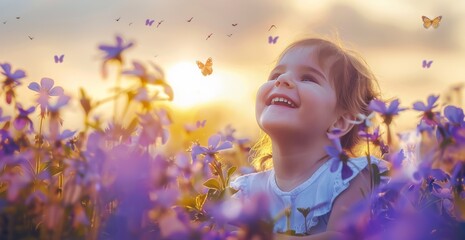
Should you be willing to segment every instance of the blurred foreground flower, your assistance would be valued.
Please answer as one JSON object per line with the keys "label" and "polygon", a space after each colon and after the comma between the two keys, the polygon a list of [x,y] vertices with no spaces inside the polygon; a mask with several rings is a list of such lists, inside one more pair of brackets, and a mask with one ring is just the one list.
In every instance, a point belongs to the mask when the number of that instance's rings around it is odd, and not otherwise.
{"label": "blurred foreground flower", "polygon": [[123,60],[122,56],[122,52],[127,49],[133,46],[132,42],[126,43],[128,44],[123,44],[123,40],[120,36],[116,36],[116,46],[110,45],[101,45],[100,44],[99,49],[105,52],[104,60],[102,66],[102,71],[101,71],[103,78],[107,78],[107,73],[106,66],[109,61],[115,61],[119,63],[120,64],[122,64]]}
{"label": "blurred foreground flower", "polygon": [[3,63],[5,64],[0,64],[0,66],[3,70],[2,74],[7,78],[3,81],[2,88],[6,93],[6,100],[7,104],[10,104],[12,100],[15,96],[14,88],[20,85],[21,85],[20,79],[21,79],[27,76],[23,70],[17,70],[13,72],[10,64],[8,63]]}
{"label": "blurred foreground flower", "polygon": [[33,82],[29,84],[28,88],[38,93],[38,97],[36,101],[40,106],[41,110],[40,114],[43,118],[45,116],[50,96],[59,96],[63,95],[64,91],[62,87],[58,86],[54,87],[54,80],[49,78],[42,78],[41,81],[40,86],[37,82]]}

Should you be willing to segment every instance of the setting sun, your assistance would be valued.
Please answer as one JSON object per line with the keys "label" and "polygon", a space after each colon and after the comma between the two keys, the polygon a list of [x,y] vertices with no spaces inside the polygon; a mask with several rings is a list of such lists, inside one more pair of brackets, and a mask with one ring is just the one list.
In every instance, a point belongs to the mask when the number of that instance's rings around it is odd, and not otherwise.
{"label": "setting sun", "polygon": [[223,88],[219,80],[215,75],[215,70],[211,76],[204,77],[194,62],[180,62],[167,69],[167,80],[172,87],[175,95],[172,103],[177,106],[186,108],[211,102],[220,95],[222,94]]}

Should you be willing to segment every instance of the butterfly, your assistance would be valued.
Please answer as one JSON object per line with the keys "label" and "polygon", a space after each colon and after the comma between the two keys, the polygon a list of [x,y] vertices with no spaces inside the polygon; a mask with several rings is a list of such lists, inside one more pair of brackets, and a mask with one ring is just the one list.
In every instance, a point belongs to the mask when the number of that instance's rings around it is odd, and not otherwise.
{"label": "butterfly", "polygon": [[148,26],[152,26],[152,25],[154,22],[154,20],[150,19],[146,19],[145,25]]}
{"label": "butterfly", "polygon": [[433,60],[429,61],[425,60],[423,60],[422,65],[423,68],[430,68],[430,67],[433,62]]}
{"label": "butterfly", "polygon": [[187,22],[191,22],[193,18],[192,16],[191,18],[187,20]]}
{"label": "butterfly", "polygon": [[211,37],[213,33],[212,33],[208,35],[206,39],[207,40]]}
{"label": "butterfly", "polygon": [[275,44],[277,41],[279,37],[279,36],[274,37],[274,38],[271,36],[269,36],[268,41],[270,44]]}
{"label": "butterfly", "polygon": [[160,20],[162,21],[158,22],[157,27],[158,28],[161,23],[165,21],[164,20]]}
{"label": "butterfly", "polygon": [[206,119],[202,121],[198,120],[200,121],[198,121],[194,124],[186,124],[185,123],[184,128],[188,134],[189,133],[192,132],[200,128],[201,128],[205,127]]}
{"label": "butterfly", "polygon": [[239,24],[236,23],[234,24],[231,25],[233,26],[237,26]]}
{"label": "butterfly", "polygon": [[275,25],[271,25],[268,31],[270,31],[273,27],[276,28],[276,26]]}
{"label": "butterfly", "polygon": [[16,19],[20,19],[20,17],[16,17]]}
{"label": "butterfly", "polygon": [[64,54],[63,54],[60,56],[55,55],[54,58],[55,63],[62,63],[64,59]]}
{"label": "butterfly", "polygon": [[424,28],[428,29],[429,27],[433,26],[433,28],[438,28],[439,26],[439,24],[442,18],[442,16],[439,16],[435,18],[432,20],[425,16],[422,16],[423,24]]}
{"label": "butterfly", "polygon": [[203,75],[206,76],[212,74],[213,69],[212,68],[212,57],[208,58],[205,64],[199,61],[196,61],[197,64]]}

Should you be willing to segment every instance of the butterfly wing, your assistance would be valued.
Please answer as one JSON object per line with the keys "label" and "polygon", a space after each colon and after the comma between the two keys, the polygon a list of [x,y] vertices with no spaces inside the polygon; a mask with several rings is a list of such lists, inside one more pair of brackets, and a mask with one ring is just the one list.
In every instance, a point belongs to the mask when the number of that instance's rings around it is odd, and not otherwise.
{"label": "butterfly wing", "polygon": [[59,59],[60,58],[56,55],[55,54],[54,59],[55,63],[58,63]]}
{"label": "butterfly wing", "polygon": [[428,29],[432,24],[432,20],[425,16],[422,16],[423,24],[424,28]]}
{"label": "butterfly wing", "polygon": [[152,25],[154,21],[155,20],[146,19],[146,25],[151,26],[152,26]]}
{"label": "butterfly wing", "polygon": [[197,65],[199,68],[200,69],[202,70],[204,68],[204,64],[202,62],[198,61],[196,61]]}
{"label": "butterfly wing", "polygon": [[59,62],[62,63],[64,59],[64,54],[62,54],[59,58]]}
{"label": "butterfly wing", "polygon": [[212,74],[212,59],[210,58],[208,58],[205,64],[199,61],[196,61],[197,64],[203,75],[206,76]]}
{"label": "butterfly wing", "polygon": [[432,25],[434,28],[438,28],[439,26],[439,24],[442,18],[442,16],[439,16],[435,18],[432,20]]}
{"label": "butterfly wing", "polygon": [[270,35],[268,40],[270,44],[275,44],[277,41],[279,37],[280,36],[273,37],[271,36]]}
{"label": "butterfly wing", "polygon": [[205,73],[208,75],[212,74],[213,69],[212,68],[212,59],[211,57],[207,59],[205,66]]}
{"label": "butterfly wing", "polygon": [[422,16],[422,19],[424,28],[428,28],[430,27],[432,22],[431,21],[428,17],[424,16]]}
{"label": "butterfly wing", "polygon": [[430,68],[430,67],[433,62],[433,60],[429,61],[425,60],[423,60],[422,65],[423,68]]}

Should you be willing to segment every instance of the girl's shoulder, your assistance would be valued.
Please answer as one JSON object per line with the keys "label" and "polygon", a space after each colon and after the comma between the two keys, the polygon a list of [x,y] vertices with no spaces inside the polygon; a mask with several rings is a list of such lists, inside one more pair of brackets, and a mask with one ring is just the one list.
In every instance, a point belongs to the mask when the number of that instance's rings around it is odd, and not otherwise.
{"label": "girl's shoulder", "polygon": [[[316,201],[316,203],[325,202],[329,203],[326,206],[315,210],[315,216],[321,216],[326,214],[330,212],[333,204],[336,198],[345,190],[350,186],[351,181],[361,173],[369,164],[376,165],[380,173],[382,173],[388,170],[390,166],[389,162],[378,158],[374,156],[366,157],[368,156],[359,156],[361,157],[350,158],[347,164],[352,170],[352,174],[348,177],[342,178],[342,163],[336,171],[331,172],[328,167],[326,172],[320,181],[322,181],[317,188],[316,194],[314,194],[312,190],[312,195],[315,195]],[[381,183],[386,183],[390,179],[381,177]]]}
{"label": "girl's shoulder", "polygon": [[238,177],[230,182],[230,186],[239,191],[235,194],[236,196],[235,197],[243,196],[247,195],[252,187],[251,185],[253,184],[253,188],[262,189],[264,189],[269,180],[271,173],[272,170],[266,170],[268,171],[264,171],[246,174]]}
{"label": "girl's shoulder", "polygon": [[[350,167],[354,174],[346,179],[340,179],[344,182],[342,183],[347,183],[355,177],[363,170],[368,167],[369,164],[373,165],[377,167],[379,171],[379,173],[382,173],[388,171],[390,167],[390,163],[388,161],[378,158],[374,156],[358,156],[360,157],[351,158],[348,162],[348,166]],[[382,182],[384,182],[388,180],[388,179],[381,178]]]}

